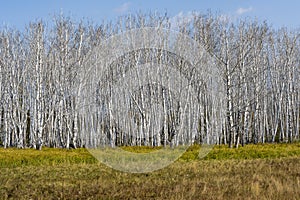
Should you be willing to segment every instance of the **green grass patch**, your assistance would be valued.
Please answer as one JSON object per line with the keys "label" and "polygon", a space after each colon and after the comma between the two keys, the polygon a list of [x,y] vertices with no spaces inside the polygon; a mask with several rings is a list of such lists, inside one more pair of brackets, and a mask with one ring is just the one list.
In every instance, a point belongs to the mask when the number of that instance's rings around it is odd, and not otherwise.
{"label": "green grass patch", "polygon": [[[255,144],[246,145],[243,147],[229,149],[226,145],[215,145],[211,151],[203,158],[199,158],[199,153],[201,150],[201,145],[192,145],[187,150],[178,160],[186,162],[201,160],[221,160],[236,159],[240,160],[249,159],[270,159],[287,157],[300,156],[300,143],[264,144]],[[83,148],[70,150],[64,149],[45,148],[41,151],[33,149],[20,149],[10,148],[6,149],[0,148],[0,167],[8,167],[31,166],[49,165],[78,164],[93,164],[98,162],[89,152],[88,150]],[[142,153],[146,153],[153,152],[164,147],[149,147],[141,146],[137,147],[127,146],[126,147],[122,147],[122,149],[129,152]]]}
{"label": "green grass patch", "polygon": [[179,161],[193,161],[201,159],[208,160],[219,160],[236,159],[240,160],[249,159],[267,159],[282,158],[287,157],[300,156],[300,143],[299,142],[295,143],[289,143],[267,144],[252,144],[246,145],[242,147],[236,148],[230,148],[226,145],[215,145],[211,151],[203,158],[199,158],[199,151],[201,154],[201,145],[194,145],[190,146],[187,150],[179,159]]}
{"label": "green grass patch", "polygon": [[121,148],[126,151],[130,152],[139,153],[146,153],[153,152],[157,150],[164,148],[162,147],[158,147],[142,146],[122,146]]}
{"label": "green grass patch", "polygon": [[64,149],[44,148],[40,151],[33,149],[20,149],[10,148],[6,149],[0,148],[0,167],[12,167],[29,166],[52,165],[68,164],[91,163],[96,163],[97,161],[86,149],[82,149],[70,150]]}
{"label": "green grass patch", "polygon": [[231,148],[231,149],[224,145],[216,146],[214,148],[204,159],[208,160],[213,159],[221,160],[226,159],[270,159],[287,157],[296,156],[300,156],[300,143],[282,143],[278,144],[252,144],[246,145],[243,147],[235,148]]}

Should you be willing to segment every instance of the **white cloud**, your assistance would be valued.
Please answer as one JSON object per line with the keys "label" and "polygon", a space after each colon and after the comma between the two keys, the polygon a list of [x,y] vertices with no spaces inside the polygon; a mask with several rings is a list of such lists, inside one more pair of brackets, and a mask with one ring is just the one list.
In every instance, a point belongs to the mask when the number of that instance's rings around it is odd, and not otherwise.
{"label": "white cloud", "polygon": [[234,17],[232,15],[226,14],[221,14],[218,16],[218,20],[220,20],[222,22],[229,22],[233,21]]}
{"label": "white cloud", "polygon": [[236,10],[236,14],[238,15],[242,15],[249,12],[253,11],[253,8],[251,7],[247,7],[249,8],[239,8]]}
{"label": "white cloud", "polygon": [[[201,13],[193,11],[184,12],[182,11],[170,18],[171,29],[172,28],[176,30],[181,26],[185,24],[187,24],[193,21],[194,17],[198,15],[201,15]],[[251,6],[247,8],[243,8],[241,7],[239,8],[234,12],[220,14],[217,16],[218,20],[222,21],[223,22],[230,23],[235,21],[243,15],[243,14],[248,13],[253,11],[253,7]]]}
{"label": "white cloud", "polygon": [[129,10],[130,6],[131,3],[129,2],[127,2],[118,7],[114,9],[114,13],[115,12],[119,14],[121,14],[127,12]]}
{"label": "white cloud", "polygon": [[181,11],[182,12],[180,12],[176,15],[170,19],[171,27],[176,29],[177,28],[192,21],[195,15],[199,14],[196,12],[188,11],[190,12],[185,13]]}

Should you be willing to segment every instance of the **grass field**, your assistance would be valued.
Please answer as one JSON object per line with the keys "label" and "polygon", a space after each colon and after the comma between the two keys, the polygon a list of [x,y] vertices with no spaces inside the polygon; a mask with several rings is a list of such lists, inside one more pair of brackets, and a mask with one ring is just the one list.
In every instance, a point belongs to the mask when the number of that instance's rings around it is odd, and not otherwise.
{"label": "grass field", "polygon": [[[300,142],[291,144],[267,144],[249,145],[236,149],[229,149],[225,146],[217,146],[203,159],[197,158],[199,146],[193,146],[175,162],[166,168],[151,173],[133,174],[117,171],[105,166],[92,157],[86,149],[66,150],[45,148],[41,151],[30,149],[21,150],[13,149],[0,149],[0,199],[300,199]],[[127,151],[146,152],[152,149],[125,147]]]}

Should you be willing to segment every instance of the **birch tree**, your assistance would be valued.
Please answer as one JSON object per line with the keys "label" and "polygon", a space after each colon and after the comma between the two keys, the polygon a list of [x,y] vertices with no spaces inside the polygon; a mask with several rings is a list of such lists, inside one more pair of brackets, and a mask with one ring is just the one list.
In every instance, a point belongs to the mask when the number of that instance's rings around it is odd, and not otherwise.
{"label": "birch tree", "polygon": [[[113,146],[126,145],[144,145],[151,146],[182,145],[189,141],[201,143],[205,139],[209,142],[236,147],[250,143],[281,142],[291,142],[299,140],[300,124],[300,61],[299,57],[300,49],[299,30],[288,31],[284,28],[276,30],[266,23],[249,20],[232,21],[209,13],[205,14],[194,13],[192,18],[175,22],[166,14],[150,13],[140,13],[120,17],[114,22],[103,22],[99,24],[83,21],[77,22],[62,15],[55,17],[52,22],[37,21],[29,24],[24,32],[8,28],[0,29],[0,145],[4,147],[16,147],[21,148],[30,147],[41,149],[42,145],[52,147],[74,148],[81,147],[94,147],[100,144]],[[139,28],[155,27],[161,35],[159,39],[161,46],[156,49],[146,48],[127,53],[116,58],[108,70],[93,69],[99,62],[99,54],[91,54],[92,50],[104,53],[99,47],[112,37]],[[163,50],[174,26],[179,33],[195,40],[209,55],[200,58],[204,62],[209,56],[216,59],[215,66],[221,78],[222,89],[218,90],[217,99],[213,97],[211,80],[208,76],[209,72],[204,70],[199,66],[193,68],[179,56]],[[192,77],[195,97],[200,106],[197,117],[198,127],[197,132],[177,133],[176,130],[187,113],[176,99],[176,95],[173,90],[177,86],[175,81],[179,76]],[[131,78],[119,88],[136,87],[128,98],[113,86],[124,79],[124,72]],[[188,44],[183,44],[177,48],[183,54],[187,54]],[[116,119],[116,109],[125,115]],[[180,75],[171,74],[171,69],[176,69]],[[174,44],[180,44],[179,38],[174,37]],[[92,115],[84,115],[84,108]],[[147,65],[143,71],[138,65]],[[163,73],[167,76],[154,79]],[[145,79],[155,83],[145,84]],[[113,94],[119,101],[112,101]],[[157,69],[156,75],[149,69]],[[124,107],[118,107],[122,102]],[[192,112],[192,106],[187,108]]]}

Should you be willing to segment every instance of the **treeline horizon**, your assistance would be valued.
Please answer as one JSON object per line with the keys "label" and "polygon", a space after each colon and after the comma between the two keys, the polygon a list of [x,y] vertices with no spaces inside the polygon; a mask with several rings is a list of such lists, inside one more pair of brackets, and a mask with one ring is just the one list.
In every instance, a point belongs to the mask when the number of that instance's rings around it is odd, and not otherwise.
{"label": "treeline horizon", "polygon": [[[214,138],[207,143],[226,144],[230,147],[253,143],[266,143],[299,141],[300,136],[300,30],[289,31],[285,28],[275,30],[265,22],[259,22],[246,19],[234,23],[211,13],[201,14],[195,13],[191,19],[174,22],[165,14],[140,14],[122,16],[115,22],[103,22],[99,24],[93,24],[83,21],[74,21],[63,15],[55,17],[51,26],[42,20],[30,23],[22,33],[16,29],[4,28],[0,30],[0,146],[24,148],[30,147],[40,149],[42,145],[49,147],[75,148],[80,147],[95,147],[99,145],[119,146],[124,145],[133,146],[137,145],[158,146],[169,144],[176,145],[184,144],[186,140],[201,144],[205,138]],[[216,60],[219,73],[224,87],[221,104],[216,107],[204,84],[199,85],[200,91],[198,98],[201,106],[199,113],[199,124],[196,134],[177,136],[172,114],[168,113],[163,126],[158,129],[160,133],[153,138],[153,134],[139,133],[132,134],[122,132],[115,124],[99,115],[100,111],[92,116],[83,115],[78,108],[78,83],[85,72],[86,62],[92,51],[111,36],[135,29],[149,27],[159,27],[172,30],[174,25],[177,31],[190,37],[198,43],[212,57]],[[139,116],[138,126],[142,126],[143,116]],[[95,98],[95,104],[101,104],[101,99]]]}

